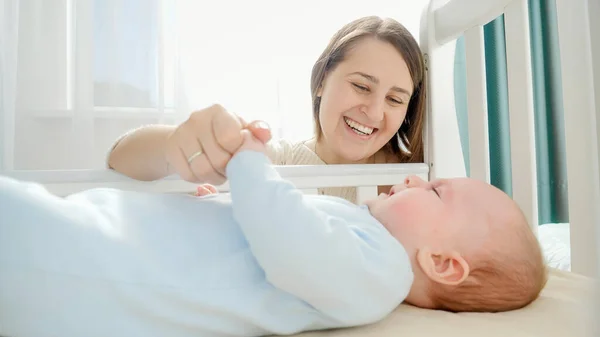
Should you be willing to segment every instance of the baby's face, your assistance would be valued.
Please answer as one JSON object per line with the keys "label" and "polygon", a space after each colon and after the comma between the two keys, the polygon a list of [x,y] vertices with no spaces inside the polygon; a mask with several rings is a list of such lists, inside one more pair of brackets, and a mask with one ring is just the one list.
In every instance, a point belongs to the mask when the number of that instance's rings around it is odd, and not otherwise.
{"label": "baby's face", "polygon": [[410,254],[414,254],[418,250],[424,247],[441,251],[452,250],[468,254],[475,251],[485,244],[496,218],[504,213],[514,210],[515,206],[507,195],[489,184],[472,179],[465,178],[443,179],[426,182],[415,176],[410,176],[403,184],[393,186],[389,194],[382,194],[366,203],[372,215],[385,226],[392,235],[403,244]]}

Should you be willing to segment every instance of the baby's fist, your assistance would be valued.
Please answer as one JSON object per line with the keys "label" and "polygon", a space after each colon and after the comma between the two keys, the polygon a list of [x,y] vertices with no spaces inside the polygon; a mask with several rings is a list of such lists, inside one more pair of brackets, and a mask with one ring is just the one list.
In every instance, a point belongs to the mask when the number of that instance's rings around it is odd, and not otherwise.
{"label": "baby's fist", "polygon": [[197,191],[195,195],[198,196],[204,196],[218,193],[218,191],[215,186],[214,186],[210,184],[202,184],[197,187]]}
{"label": "baby's fist", "polygon": [[243,129],[242,132],[243,141],[242,144],[238,150],[238,153],[245,150],[249,150],[264,153],[266,153],[266,147],[264,143],[258,139],[247,129]]}

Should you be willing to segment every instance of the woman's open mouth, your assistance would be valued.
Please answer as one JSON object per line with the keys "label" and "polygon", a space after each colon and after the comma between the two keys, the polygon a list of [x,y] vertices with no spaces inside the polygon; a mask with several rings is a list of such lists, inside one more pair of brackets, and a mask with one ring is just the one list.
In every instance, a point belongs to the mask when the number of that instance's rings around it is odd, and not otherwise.
{"label": "woman's open mouth", "polygon": [[356,134],[363,137],[368,137],[375,133],[378,129],[363,125],[347,117],[344,117],[344,121],[348,128]]}

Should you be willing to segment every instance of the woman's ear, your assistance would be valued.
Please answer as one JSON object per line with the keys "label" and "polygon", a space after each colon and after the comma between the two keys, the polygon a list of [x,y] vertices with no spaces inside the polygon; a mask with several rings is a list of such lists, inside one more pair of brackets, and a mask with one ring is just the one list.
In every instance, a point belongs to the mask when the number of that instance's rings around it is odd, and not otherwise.
{"label": "woman's ear", "polygon": [[425,247],[417,252],[417,262],[425,274],[433,281],[441,284],[450,285],[457,285],[461,283],[469,276],[470,268],[465,259],[456,251],[446,252],[434,252],[429,247]]}

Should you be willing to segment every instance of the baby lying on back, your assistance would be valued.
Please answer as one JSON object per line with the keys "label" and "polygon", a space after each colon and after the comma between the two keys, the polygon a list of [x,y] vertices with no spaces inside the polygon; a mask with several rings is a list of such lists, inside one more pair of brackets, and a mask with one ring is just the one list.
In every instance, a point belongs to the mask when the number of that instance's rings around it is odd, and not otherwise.
{"label": "baby lying on back", "polygon": [[[389,194],[383,194],[365,203],[369,211],[403,247],[409,256],[414,279],[405,302],[419,307],[457,312],[496,312],[520,309],[535,300],[546,283],[547,272],[539,244],[524,215],[516,203],[502,191],[489,184],[470,178],[439,179],[428,183],[416,176],[405,178],[405,183],[393,186]],[[197,196],[204,196],[218,193],[215,187],[209,184],[198,186]],[[258,152],[265,152],[264,147],[247,133],[249,147]]]}
{"label": "baby lying on back", "polygon": [[38,185],[0,177],[0,316],[0,335],[15,336],[257,336],[361,325],[381,320],[402,302],[429,309],[496,312],[521,308],[535,300],[547,280],[541,250],[520,209],[506,194],[487,184],[469,179],[451,179],[426,182],[414,176],[360,207],[336,197],[305,195],[278,175],[264,153],[264,145],[246,132],[244,144],[226,167],[232,193],[207,195],[199,198],[186,195],[140,193],[108,189],[94,189],[63,198],[54,197]]}

